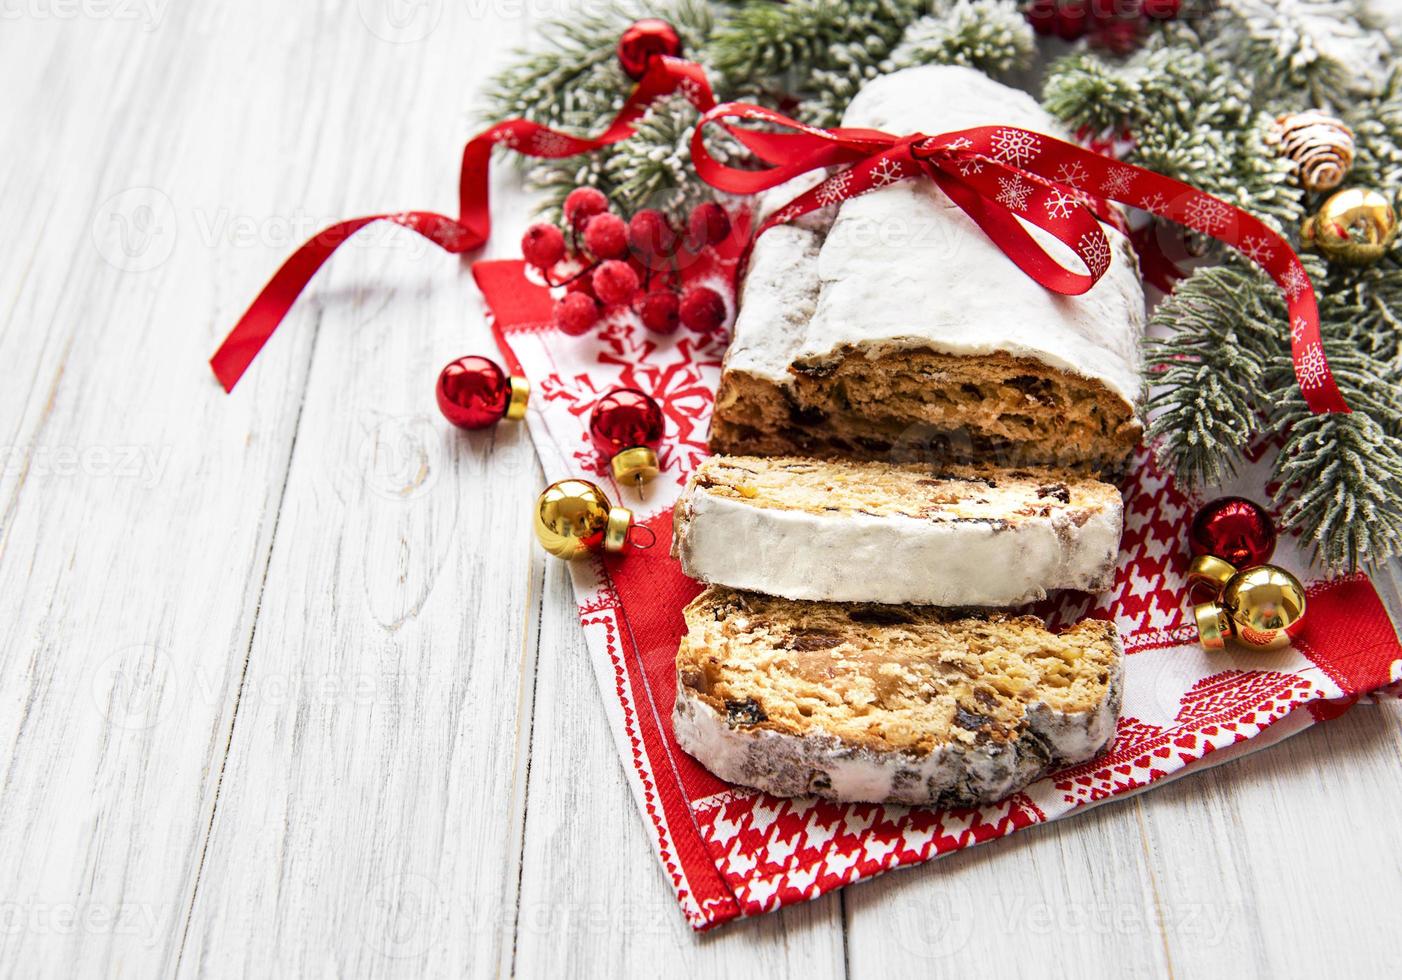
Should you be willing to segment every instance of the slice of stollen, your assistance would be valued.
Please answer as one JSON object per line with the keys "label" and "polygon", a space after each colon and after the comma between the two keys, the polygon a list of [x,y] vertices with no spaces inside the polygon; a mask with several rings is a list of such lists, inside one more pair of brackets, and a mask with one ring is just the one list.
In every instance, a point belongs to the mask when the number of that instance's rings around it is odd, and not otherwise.
{"label": "slice of stollen", "polygon": [[795,602],[721,588],[710,588],[685,608],[687,631],[678,654],[674,733],[681,747],[722,779],[783,796],[814,795],[842,801],[966,807],[999,800],[1053,769],[1089,759],[1101,751],[1113,735],[1121,698],[1122,650],[1114,624],[1090,619],[1054,635],[1035,617],[917,607]]}
{"label": "slice of stollen", "polygon": [[691,477],[675,508],[673,550],[687,575],[707,583],[759,591],[787,599],[967,606],[1012,606],[1042,598],[1052,589],[1102,591],[1112,585],[1122,526],[1122,500],[1116,487],[1052,469],[913,465],[784,457],[722,456],[706,459]]}

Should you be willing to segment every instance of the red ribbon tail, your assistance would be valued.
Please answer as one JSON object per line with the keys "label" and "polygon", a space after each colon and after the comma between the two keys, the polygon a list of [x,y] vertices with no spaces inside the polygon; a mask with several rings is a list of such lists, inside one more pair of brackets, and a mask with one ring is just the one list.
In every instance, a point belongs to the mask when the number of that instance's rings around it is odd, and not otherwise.
{"label": "red ribbon tail", "polygon": [[259,294],[208,362],[225,392],[231,392],[252,361],[262,349],[305,287],[325,262],[350,235],[380,217],[376,216],[343,222],[326,229],[305,243],[287,259]]}

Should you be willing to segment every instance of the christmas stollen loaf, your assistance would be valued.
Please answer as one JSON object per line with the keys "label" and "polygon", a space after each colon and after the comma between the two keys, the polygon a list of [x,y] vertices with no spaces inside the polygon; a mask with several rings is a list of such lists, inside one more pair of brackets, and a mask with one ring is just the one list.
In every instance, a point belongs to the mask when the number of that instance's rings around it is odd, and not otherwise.
{"label": "christmas stollen loaf", "polygon": [[1114,624],[1090,620],[1054,635],[1035,617],[883,605],[806,603],[711,587],[685,608],[687,632],[677,656],[678,682],[672,729],[680,746],[723,779],[783,796],[814,795],[841,801],[968,807],[1001,799],[1052,769],[1093,758],[1112,738],[1121,700],[1122,652]]}
{"label": "christmas stollen loaf", "polygon": [[789,599],[943,605],[1011,606],[1041,599],[1052,589],[1102,591],[1111,585],[1122,527],[1122,500],[1114,486],[1059,470],[950,466],[936,472],[927,465],[825,460],[794,457],[720,456],[705,460],[691,476],[674,512],[674,550],[686,575],[704,582],[760,591]]}
{"label": "christmas stollen loaf", "polygon": [[[713,452],[811,455],[891,460],[956,459],[1079,467],[1091,471],[1118,473],[1142,433],[1137,411],[1141,393],[1139,340],[1144,326],[1144,298],[1133,251],[1124,235],[1105,225],[1112,253],[1108,271],[1087,294],[1069,297],[1048,291],[1020,270],[931,180],[905,180],[842,202],[826,227],[822,220],[772,229],[755,242],[714,411],[710,441]],[[961,66],[925,66],[883,75],[864,86],[844,114],[843,126],[933,134],[981,125],[1005,124],[1064,137],[1060,127],[1028,96]],[[766,195],[765,210],[795,194],[787,185]],[[1036,228],[1028,229],[1054,252],[1061,245]],[[1008,145],[1006,154],[1034,153],[1036,148]]]}

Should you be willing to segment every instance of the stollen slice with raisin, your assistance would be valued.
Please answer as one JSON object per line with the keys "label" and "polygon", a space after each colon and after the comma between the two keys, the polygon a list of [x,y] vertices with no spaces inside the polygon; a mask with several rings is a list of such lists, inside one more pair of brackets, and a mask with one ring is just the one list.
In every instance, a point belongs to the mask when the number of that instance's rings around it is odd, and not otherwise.
{"label": "stollen slice with raisin", "polygon": [[955,606],[1012,606],[1043,598],[1051,590],[1103,591],[1112,585],[1123,521],[1121,493],[1114,487],[1061,469],[908,465],[791,457],[719,456],[706,459],[692,475],[674,510],[674,551],[687,575],[706,583],[760,591],[787,599]]}
{"label": "stollen slice with raisin", "polygon": [[787,797],[811,794],[838,801],[967,807],[992,802],[1019,790],[1049,771],[1095,757],[1112,738],[1121,700],[1123,650],[1114,624],[1089,619],[1056,634],[1035,617],[929,607],[797,602],[713,586],[685,608],[687,631],[678,654],[674,731],[679,746],[723,780]]}

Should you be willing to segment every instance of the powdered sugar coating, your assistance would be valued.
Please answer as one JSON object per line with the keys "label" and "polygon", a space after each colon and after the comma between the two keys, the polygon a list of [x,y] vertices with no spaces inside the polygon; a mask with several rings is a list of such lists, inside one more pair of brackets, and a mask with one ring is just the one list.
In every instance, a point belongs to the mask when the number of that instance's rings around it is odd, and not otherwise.
{"label": "powdered sugar coating", "polygon": [[1022,517],[1001,527],[985,522],[934,522],[901,515],[887,516],[762,508],[691,486],[677,507],[676,548],[684,573],[701,581],[793,599],[954,606],[1011,606],[1043,598],[1049,589],[1103,590],[1110,585],[1122,529],[1122,507],[1117,497],[1078,524],[1064,511],[1049,517]]}
{"label": "powdered sugar coating", "polygon": [[[1140,342],[1145,320],[1144,297],[1133,252],[1126,238],[1106,225],[1112,255],[1108,272],[1089,293],[1074,298],[1050,292],[1026,275],[931,181],[900,182],[842,203],[827,235],[811,227],[770,230],[756,242],[726,368],[787,385],[795,360],[818,363],[853,347],[871,356],[920,347],[964,356],[1001,351],[1101,383],[1133,407],[1142,391]],[[978,125],[1009,124],[1063,137],[1058,125],[1028,95],[995,82],[973,69],[951,66],[924,66],[886,75],[867,84],[849,106],[842,124],[900,132],[940,133]],[[1062,247],[1038,228],[1030,232],[1050,248]],[[811,254],[820,239],[815,269]]]}

